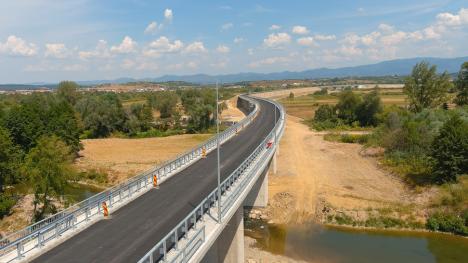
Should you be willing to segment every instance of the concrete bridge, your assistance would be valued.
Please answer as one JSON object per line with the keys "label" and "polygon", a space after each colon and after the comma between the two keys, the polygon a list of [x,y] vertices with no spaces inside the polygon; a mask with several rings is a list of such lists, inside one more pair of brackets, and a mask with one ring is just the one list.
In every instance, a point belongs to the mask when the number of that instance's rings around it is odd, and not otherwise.
{"label": "concrete bridge", "polygon": [[[221,188],[217,189],[217,171],[216,140],[212,139],[171,161],[138,176],[121,185],[111,188],[60,213],[4,238],[1,242],[0,262],[218,262],[244,262],[243,206],[266,206],[268,199],[268,172],[271,163],[275,171],[276,161],[277,143],[281,137],[284,127],[284,110],[279,104],[268,100],[240,95],[237,106],[247,114],[246,118],[220,134],[220,162]],[[104,216],[106,208],[110,212],[109,216]]]}

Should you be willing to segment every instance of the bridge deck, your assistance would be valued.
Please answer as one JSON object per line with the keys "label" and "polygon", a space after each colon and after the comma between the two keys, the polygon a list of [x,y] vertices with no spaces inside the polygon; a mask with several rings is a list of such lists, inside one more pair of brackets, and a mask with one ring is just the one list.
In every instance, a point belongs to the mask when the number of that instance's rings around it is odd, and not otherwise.
{"label": "bridge deck", "polygon": [[[153,246],[180,222],[188,214],[215,188],[217,183],[216,168],[216,151],[212,151],[205,159],[200,160],[171,178],[161,185],[159,189],[153,189],[116,211],[109,220],[101,220],[49,251],[35,259],[34,262],[136,262]],[[254,121],[236,136],[221,146],[221,175],[224,179],[236,169],[268,134],[273,129],[274,115],[274,107],[271,103],[259,101],[260,107],[258,116]]]}

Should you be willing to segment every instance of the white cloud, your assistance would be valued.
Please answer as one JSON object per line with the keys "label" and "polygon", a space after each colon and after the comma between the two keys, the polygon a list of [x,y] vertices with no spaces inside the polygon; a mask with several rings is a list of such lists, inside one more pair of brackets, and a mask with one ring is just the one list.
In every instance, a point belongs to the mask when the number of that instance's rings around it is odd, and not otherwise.
{"label": "white cloud", "polygon": [[318,34],[314,36],[315,41],[316,40],[323,41],[335,40],[336,38],[336,36],[334,35],[322,35]]}
{"label": "white cloud", "polygon": [[219,45],[216,50],[217,52],[222,53],[228,53],[230,52],[230,48],[224,45]]}
{"label": "white cloud", "polygon": [[112,46],[110,50],[115,53],[125,54],[135,52],[136,50],[137,43],[130,38],[129,36],[125,36],[123,40],[120,45],[116,46]]}
{"label": "white cloud", "polygon": [[53,43],[49,44],[44,45],[46,46],[45,57],[62,58],[66,58],[68,55],[68,50],[65,45],[66,44],[60,43]]}
{"label": "white cloud", "polygon": [[173,17],[173,11],[170,9],[165,9],[164,14],[165,19],[169,20],[167,21],[172,21]]}
{"label": "white cloud", "polygon": [[234,38],[233,42],[236,44],[239,44],[245,41],[245,39],[241,37],[238,37]]}
{"label": "white cloud", "polygon": [[95,49],[91,51],[80,51],[78,54],[80,59],[87,60],[85,59],[96,58],[107,58],[111,57],[111,56],[107,43],[107,41],[103,40],[99,40],[97,45]]}
{"label": "white cloud", "polygon": [[199,41],[195,41],[187,46],[184,51],[186,53],[202,53],[207,52],[207,50],[204,46],[203,42]]}
{"label": "white cloud", "polygon": [[382,34],[379,32],[375,31],[371,33],[363,36],[361,38],[362,43],[367,46],[369,46],[375,44],[378,38]]}
{"label": "white cloud", "polygon": [[32,43],[28,43],[22,39],[13,35],[10,35],[7,39],[5,43],[0,43],[0,53],[17,56],[33,56],[37,54],[37,47],[36,45]]}
{"label": "white cloud", "polygon": [[352,46],[341,46],[339,50],[339,54],[340,53],[345,56],[353,56],[360,55],[362,54],[362,50],[356,47]]}
{"label": "white cloud", "polygon": [[146,34],[152,34],[156,33],[158,29],[161,29],[163,25],[161,24],[157,25],[159,24],[155,21],[152,21],[146,28],[144,32]]}
{"label": "white cloud", "polygon": [[270,26],[269,29],[270,30],[275,31],[273,30],[278,30],[282,27],[281,26],[274,24]]}
{"label": "white cloud", "polygon": [[441,13],[437,15],[437,22],[442,25],[449,26],[454,26],[467,25],[468,23],[468,9],[462,8],[461,8],[458,13],[458,14],[445,13]]}
{"label": "white cloud", "polygon": [[277,48],[282,46],[291,42],[291,38],[289,34],[285,33],[281,33],[273,34],[275,33],[268,35],[268,38],[264,39],[264,45],[271,48]]}
{"label": "white cloud", "polygon": [[382,25],[381,23],[378,27],[378,29],[381,31],[385,33],[389,33],[394,31],[394,27],[390,25],[382,23]]}
{"label": "white cloud", "polygon": [[234,26],[233,23],[226,23],[222,25],[221,28],[222,31],[225,31],[230,29]]}
{"label": "white cloud", "polygon": [[160,38],[150,43],[149,46],[152,49],[162,53],[173,53],[181,51],[184,46],[183,42],[179,40],[176,40],[171,43],[169,39],[165,36],[161,36]]}
{"label": "white cloud", "polygon": [[247,49],[248,56],[249,55],[253,55],[254,53],[254,49],[252,48],[251,48]]}
{"label": "white cloud", "polygon": [[291,59],[290,57],[278,56],[277,57],[273,57],[267,58],[260,60],[252,62],[248,65],[249,67],[253,68],[257,68],[261,66],[267,65],[278,64],[283,64],[288,62],[292,60]]}
{"label": "white cloud", "polygon": [[294,26],[292,30],[293,33],[296,34],[301,35],[305,35],[309,33],[309,29],[308,31],[307,27],[303,26]]}
{"label": "white cloud", "polygon": [[314,47],[318,46],[313,37],[302,37],[304,38],[299,38],[297,41],[298,44],[304,46]]}
{"label": "white cloud", "polygon": [[407,33],[402,31],[398,31],[393,33],[392,33],[381,37],[380,40],[385,46],[388,46],[395,45],[401,42],[407,38]]}

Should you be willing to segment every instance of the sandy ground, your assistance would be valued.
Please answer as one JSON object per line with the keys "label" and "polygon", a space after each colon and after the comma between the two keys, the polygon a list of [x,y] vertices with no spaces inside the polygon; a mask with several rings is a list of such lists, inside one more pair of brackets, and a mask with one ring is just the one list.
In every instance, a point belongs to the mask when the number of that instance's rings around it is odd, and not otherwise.
{"label": "sandy ground", "polygon": [[[310,131],[308,127],[300,122],[299,118],[287,115],[286,130],[280,144],[280,152],[278,160],[278,170],[276,175],[270,175],[269,194],[270,205],[267,210],[270,219],[277,223],[303,223],[317,218],[317,208],[323,209],[323,201],[332,207],[360,210],[364,210],[370,207],[383,207],[387,205],[406,202],[407,191],[403,183],[379,169],[374,158],[364,158],[360,153],[362,146],[355,144],[347,144],[324,141],[322,134]],[[285,203],[290,205],[289,209],[282,209]]]}
{"label": "sandy ground", "polygon": [[303,95],[310,94],[321,89],[321,87],[306,87],[302,88],[298,88],[282,90],[279,90],[255,94],[255,96],[264,98],[277,99],[287,97],[292,92],[294,93],[295,97]]}
{"label": "sandy ground", "polygon": [[238,96],[237,96],[225,101],[228,109],[223,110],[221,114],[221,119],[224,121],[232,121],[237,122],[241,120],[245,117],[245,114],[237,108],[237,102]]}
{"label": "sandy ground", "polygon": [[[323,137],[324,133],[310,130],[308,126],[301,123],[302,119],[287,114],[285,133],[280,143],[280,150],[278,156],[278,169],[275,175],[270,170],[269,179],[269,204],[267,208],[263,209],[262,214],[270,223],[287,224],[302,224],[312,221],[323,222],[327,212],[331,209],[340,212],[353,213],[355,219],[365,220],[369,215],[369,210],[408,205],[416,199],[399,179],[380,169],[377,159],[373,157],[366,157],[361,145],[332,142],[325,141]],[[290,259],[268,253],[253,246],[254,241],[247,239],[246,246],[246,262],[292,262]],[[298,94],[293,90],[271,92],[263,96],[276,98],[287,97],[291,91]],[[303,95],[313,92],[313,88],[301,89]]]}
{"label": "sandy ground", "polygon": [[178,135],[160,138],[128,139],[111,138],[101,139],[91,139],[82,141],[84,148],[80,153],[81,157],[75,161],[78,169],[83,170],[95,169],[99,171],[106,171],[109,175],[109,180],[110,184],[115,184],[146,170],[156,165],[173,158],[208,139],[211,135],[205,134],[200,135]]}

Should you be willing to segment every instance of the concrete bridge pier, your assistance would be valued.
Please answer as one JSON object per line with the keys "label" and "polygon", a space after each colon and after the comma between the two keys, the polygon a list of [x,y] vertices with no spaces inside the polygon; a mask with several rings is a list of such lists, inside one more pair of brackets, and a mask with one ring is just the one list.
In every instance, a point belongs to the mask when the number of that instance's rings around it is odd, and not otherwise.
{"label": "concrete bridge pier", "polygon": [[244,205],[239,207],[220,235],[207,252],[201,262],[206,263],[216,263],[220,262],[229,263],[243,263],[245,259],[244,256],[244,207],[266,207],[268,203],[268,177],[269,169],[265,169],[253,186],[250,192],[245,198]]}
{"label": "concrete bridge pier", "polygon": [[230,263],[244,263],[244,226],[243,207],[241,206],[237,210],[220,235],[208,251],[204,257],[201,262],[208,263],[217,263],[221,262]]}

